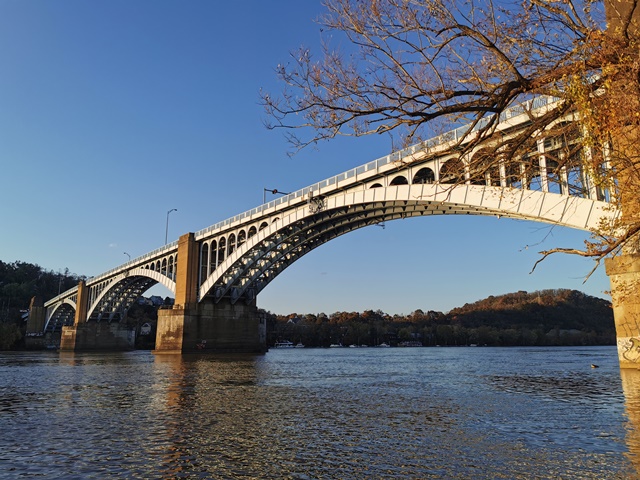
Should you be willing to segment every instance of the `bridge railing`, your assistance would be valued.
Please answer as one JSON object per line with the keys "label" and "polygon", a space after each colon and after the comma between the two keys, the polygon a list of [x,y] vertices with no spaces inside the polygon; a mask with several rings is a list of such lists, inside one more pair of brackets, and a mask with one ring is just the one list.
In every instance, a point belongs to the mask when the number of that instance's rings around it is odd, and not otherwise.
{"label": "bridge railing", "polygon": [[[219,222],[197,232],[196,237],[204,235],[216,230],[221,229],[231,224],[273,208],[281,204],[305,197],[309,192],[316,191],[344,180],[373,170],[377,170],[390,163],[398,161],[405,157],[427,149],[432,149],[453,141],[457,142],[469,133],[469,124],[457,128],[372,161],[289,194]],[[504,110],[500,115],[499,122],[503,122],[526,112],[542,108],[558,101],[556,97],[546,96],[540,96]],[[490,118],[480,119],[470,132],[476,131],[486,126]]]}
{"label": "bridge railing", "polygon": [[69,297],[74,294],[78,291],[78,286],[76,286],[58,295],[45,303],[44,306],[47,307],[51,305],[55,304]]}
{"label": "bridge railing", "polygon": [[99,275],[99,276],[90,278],[90,283],[92,284],[100,281],[113,275],[113,274],[126,269],[131,266],[138,265],[159,255],[165,251],[177,247],[178,243],[178,240],[170,243],[141,256],[137,257],[106,272]]}

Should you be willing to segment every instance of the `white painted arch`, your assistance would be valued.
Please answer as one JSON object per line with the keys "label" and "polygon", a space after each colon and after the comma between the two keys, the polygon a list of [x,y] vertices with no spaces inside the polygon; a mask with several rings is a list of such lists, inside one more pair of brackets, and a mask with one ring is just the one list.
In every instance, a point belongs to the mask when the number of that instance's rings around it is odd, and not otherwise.
{"label": "white painted arch", "polygon": [[[376,217],[380,221],[435,214],[464,214],[502,216],[509,218],[540,222],[593,232],[604,222],[612,222],[619,214],[606,202],[548,192],[481,185],[468,185],[415,184],[338,192],[324,199],[324,212],[353,207],[355,213],[357,206],[361,212],[389,207],[404,203],[404,213],[399,215],[396,211]],[[308,205],[303,205],[291,211],[250,238],[223,261],[200,286],[198,299],[202,299],[226,276],[224,284],[238,280],[242,268],[254,268],[257,257],[261,255],[260,250],[264,251],[275,248],[273,239],[279,232],[293,225],[313,224],[314,213]],[[344,221],[335,225],[345,229]],[[360,224],[355,228],[360,228],[367,224]]]}

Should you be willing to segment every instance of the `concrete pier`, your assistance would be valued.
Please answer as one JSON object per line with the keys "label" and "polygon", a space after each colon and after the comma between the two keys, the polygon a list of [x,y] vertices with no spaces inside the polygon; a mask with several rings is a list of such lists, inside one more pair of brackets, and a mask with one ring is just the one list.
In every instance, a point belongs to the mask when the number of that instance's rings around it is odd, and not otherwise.
{"label": "concrete pier", "polygon": [[620,368],[640,368],[640,254],[631,254],[605,259],[606,272],[610,279],[612,300],[617,340],[617,344]]}
{"label": "concrete pier", "polygon": [[42,297],[34,296],[31,300],[29,308],[29,316],[27,322],[25,342],[25,347],[28,349],[42,349],[46,348],[45,342],[44,327],[46,311]]}
{"label": "concrete pier", "polygon": [[186,308],[176,305],[171,309],[162,309],[158,311],[158,318],[155,353],[166,354],[221,352],[247,352],[262,353],[266,351],[266,321],[264,316],[259,313],[255,304],[249,305],[242,303],[233,304],[224,300],[218,303],[208,300]]}
{"label": "concrete pier", "polygon": [[135,330],[130,329],[116,322],[111,323],[105,322],[87,322],[77,325],[63,327],[60,344],[60,351],[122,351],[135,349]]}
{"label": "concrete pier", "polygon": [[264,317],[259,314],[255,301],[249,304],[241,301],[235,303],[223,298],[217,303],[210,297],[198,302],[198,257],[199,249],[192,232],[180,237],[178,244],[178,262],[176,274],[176,296],[175,303],[171,309],[159,309],[155,353],[222,352],[266,352],[266,322]]}

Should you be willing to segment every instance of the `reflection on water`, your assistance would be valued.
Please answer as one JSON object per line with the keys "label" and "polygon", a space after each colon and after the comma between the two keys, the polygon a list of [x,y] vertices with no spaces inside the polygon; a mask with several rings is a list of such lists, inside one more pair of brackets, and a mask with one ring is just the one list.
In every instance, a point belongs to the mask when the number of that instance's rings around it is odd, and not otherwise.
{"label": "reflection on water", "polygon": [[251,472],[251,465],[260,454],[261,442],[264,438],[269,422],[268,412],[262,407],[257,386],[259,356],[211,356],[202,358],[195,356],[156,356],[154,366],[158,375],[166,379],[163,395],[157,398],[156,410],[164,413],[163,431],[157,434],[158,450],[164,452],[154,469],[164,477],[206,476],[212,472],[222,475],[234,476],[243,472],[249,472],[260,477],[260,471]]}
{"label": "reflection on water", "polygon": [[45,476],[49,478],[486,478],[594,478],[635,478],[640,440],[640,373],[622,371],[622,384],[614,346],[610,348],[503,349],[481,348],[357,349],[303,349],[275,350],[263,356],[154,356],[146,352],[118,354],[81,354],[15,353],[0,355],[0,478]]}
{"label": "reflection on water", "polygon": [[630,461],[634,464],[636,471],[640,473],[640,370],[634,370],[626,369],[621,371],[621,377],[625,400],[625,407],[628,423],[627,422],[626,442],[629,450],[628,455]]}

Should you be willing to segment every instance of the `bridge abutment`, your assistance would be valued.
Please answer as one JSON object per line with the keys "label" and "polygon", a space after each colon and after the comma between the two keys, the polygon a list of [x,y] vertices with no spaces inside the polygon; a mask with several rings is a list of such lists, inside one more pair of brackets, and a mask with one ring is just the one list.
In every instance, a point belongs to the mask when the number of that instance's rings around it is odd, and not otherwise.
{"label": "bridge abutment", "polygon": [[620,368],[640,368],[640,254],[629,254],[616,257],[605,259],[606,274],[610,277],[612,301],[616,332]]}
{"label": "bridge abutment", "polygon": [[158,311],[158,318],[155,353],[164,354],[231,352],[262,353],[266,351],[266,317],[258,311],[256,304],[233,303],[223,300],[216,304],[213,300],[206,299],[201,303],[187,307],[177,305],[170,309],[162,309]]}

